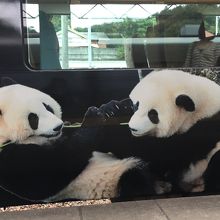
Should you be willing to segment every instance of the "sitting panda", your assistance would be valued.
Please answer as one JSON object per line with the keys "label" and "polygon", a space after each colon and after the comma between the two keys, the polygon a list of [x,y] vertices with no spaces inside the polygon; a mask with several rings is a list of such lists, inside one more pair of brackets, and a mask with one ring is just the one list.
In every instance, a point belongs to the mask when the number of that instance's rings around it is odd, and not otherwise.
{"label": "sitting panda", "polygon": [[[106,120],[102,114],[94,107],[89,108],[85,116],[81,127],[73,132],[67,132],[63,126],[61,108],[57,102],[48,95],[32,88],[17,84],[0,87],[0,142],[1,146],[0,159],[0,173],[1,205],[11,205],[23,203],[25,199],[29,202],[47,201],[69,199],[94,199],[118,197],[123,194],[124,177],[128,175],[136,178],[136,186],[131,181],[132,187],[136,188],[136,192],[140,191],[148,194],[155,193],[151,183],[151,176],[148,172],[147,164],[139,158],[131,157],[126,157],[119,159],[110,153],[96,152],[98,146],[102,144],[102,126],[95,126],[94,121],[98,123]],[[71,183],[71,193],[67,192],[61,193],[63,189],[67,189]],[[13,199],[8,195],[5,191],[12,194]],[[19,197],[21,200],[17,199],[13,196]],[[129,181],[125,183],[129,186]]]}
{"label": "sitting panda", "polygon": [[[157,159],[152,164],[152,169],[164,175],[174,176],[177,186],[187,192],[200,192],[205,190],[203,176],[211,159],[220,149],[220,124],[219,120],[220,114],[220,86],[214,82],[206,78],[189,74],[185,72],[174,70],[162,70],[164,71],[153,72],[143,79],[133,90],[130,95],[135,111],[129,122],[129,127],[133,136],[138,138],[150,136],[146,144],[147,148],[154,148],[158,149],[158,154],[154,160]],[[148,150],[146,154],[151,157]]]}
{"label": "sitting panda", "polygon": [[[112,126],[104,126],[104,132],[105,140],[104,144],[98,146],[96,150],[102,152],[111,152],[118,158],[136,157],[148,163],[149,171],[154,174],[157,183],[171,183],[174,192],[201,192],[205,190],[205,185],[203,177],[209,163],[212,158],[220,148],[220,124],[219,120],[220,102],[220,86],[214,82],[206,78],[194,75],[178,70],[163,70],[152,72],[139,82],[130,94],[130,100],[122,101],[112,101],[102,106],[97,110],[99,114],[109,118],[102,123]],[[119,126],[121,119],[127,112],[130,117],[128,126]],[[164,193],[164,191],[155,184],[157,193]],[[125,185],[127,192],[131,192],[133,188]],[[127,180],[135,182],[136,181],[127,175]],[[171,186],[167,188],[171,189]],[[69,194],[71,195],[70,189]]]}

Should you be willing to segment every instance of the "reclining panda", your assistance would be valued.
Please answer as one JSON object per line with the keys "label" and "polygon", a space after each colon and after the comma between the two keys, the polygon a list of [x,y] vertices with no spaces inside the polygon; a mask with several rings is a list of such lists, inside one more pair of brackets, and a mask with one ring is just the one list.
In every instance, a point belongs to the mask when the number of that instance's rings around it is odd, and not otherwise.
{"label": "reclining panda", "polygon": [[[120,181],[120,195],[123,197],[134,195],[138,192],[143,195],[148,195],[152,192],[158,194],[169,192],[173,186],[173,191],[184,192],[201,192],[205,190],[205,185],[203,177],[209,163],[212,158],[219,150],[220,128],[218,119],[220,107],[220,87],[215,83],[205,78],[189,74],[182,71],[172,70],[161,70],[163,71],[152,72],[141,81],[133,90],[130,95],[131,100],[115,101],[102,105],[99,109],[94,109],[90,113],[96,118],[97,126],[103,133],[103,141],[99,144],[97,144],[95,150],[101,152],[110,152],[119,159],[135,157],[141,159],[142,163],[147,164],[147,170],[143,170],[149,178],[145,179],[138,176],[136,170],[131,170],[122,175]],[[69,198],[74,198],[77,183],[75,178],[71,183],[57,194],[49,199],[50,200]],[[126,113],[131,116],[129,125],[132,135],[127,127],[119,126],[120,120]],[[79,182],[82,181],[80,185],[89,181],[86,175],[82,175]],[[91,177],[96,174],[93,168],[89,172]],[[152,184],[149,189],[150,182]]]}
{"label": "reclining panda", "polygon": [[56,200],[69,198],[78,199],[93,199],[119,197],[122,191],[123,176],[129,173],[140,179],[140,182],[148,195],[154,192],[151,182],[151,177],[148,173],[146,164],[139,159],[133,157],[118,159],[111,154],[96,152],[96,146],[102,143],[102,127],[92,125],[92,117],[101,123],[105,120],[95,107],[89,109],[84,119],[82,127],[74,132],[65,132],[61,118],[61,109],[58,103],[48,95],[35,89],[17,84],[5,86],[0,89],[0,107],[1,111],[0,120],[0,142],[1,146],[0,159],[0,188],[2,193],[1,200],[4,201],[4,190],[20,198],[35,201],[41,200],[56,195],[71,183],[72,185],[71,192],[58,197],[57,195]]}

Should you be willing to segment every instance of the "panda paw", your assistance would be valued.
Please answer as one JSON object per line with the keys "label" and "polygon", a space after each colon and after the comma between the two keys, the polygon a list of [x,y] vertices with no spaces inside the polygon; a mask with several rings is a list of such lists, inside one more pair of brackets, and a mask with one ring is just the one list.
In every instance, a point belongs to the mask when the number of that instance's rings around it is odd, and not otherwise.
{"label": "panda paw", "polygon": [[85,114],[81,125],[79,129],[75,132],[73,136],[74,142],[85,145],[85,144],[97,146],[102,139],[103,135],[103,125],[105,121],[105,118],[103,113],[96,107],[92,106],[93,107],[89,107]]}
{"label": "panda paw", "polygon": [[191,192],[201,192],[205,191],[205,183],[203,178],[200,178],[198,179],[194,182],[193,188],[192,186]]}
{"label": "panda paw", "polygon": [[163,194],[170,193],[172,190],[172,184],[170,182],[162,181],[155,181],[155,183],[154,188],[157,195],[161,195]]}
{"label": "panda paw", "polygon": [[99,125],[104,125],[102,124],[106,121],[104,113],[98,108],[94,106],[90,107],[89,107],[84,116],[81,127],[91,127]]}
{"label": "panda paw", "polygon": [[105,104],[101,105],[99,109],[104,114],[107,121],[110,122],[114,122],[114,120],[122,122],[125,117],[131,117],[134,111],[133,110],[133,104],[131,100],[129,99],[125,99],[121,101],[119,101],[113,100]]}
{"label": "panda paw", "polygon": [[114,100],[111,101],[105,104],[101,105],[99,109],[103,112],[106,118],[110,118],[115,116],[119,110],[119,103],[121,102]]}
{"label": "panda paw", "polygon": [[133,105],[130,99],[125,99],[121,101],[119,101],[113,100],[107,103],[100,106],[100,108],[94,107],[96,106],[89,107],[87,111],[84,116],[81,127],[91,127],[103,125],[112,124],[119,124],[117,123],[127,120],[124,118],[128,118],[128,119],[132,116],[133,112]]}
{"label": "panda paw", "polygon": [[205,182],[203,178],[204,177],[200,177],[190,182],[187,182],[181,181],[180,184],[181,189],[185,192],[192,192],[190,193],[203,192],[205,189]]}

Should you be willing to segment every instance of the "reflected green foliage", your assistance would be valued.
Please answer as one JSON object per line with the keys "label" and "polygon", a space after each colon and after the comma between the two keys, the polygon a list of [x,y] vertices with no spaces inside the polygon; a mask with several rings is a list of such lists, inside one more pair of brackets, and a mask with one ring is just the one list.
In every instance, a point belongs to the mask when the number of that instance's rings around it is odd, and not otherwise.
{"label": "reflected green foliage", "polygon": [[126,38],[133,37],[145,37],[147,28],[150,26],[154,25],[156,21],[154,16],[153,16],[146,19],[136,19],[126,18],[121,21],[117,22],[109,23],[105,23],[101,25],[96,25],[92,26],[92,31],[97,32],[105,32],[106,34],[111,36],[113,34],[111,33],[116,33],[122,37]]}
{"label": "reflected green foliage", "polygon": [[[168,5],[159,13],[152,14],[150,17],[139,19],[130,18],[112,19],[112,22],[108,22],[98,25],[93,25],[91,29],[93,33],[94,32],[102,32],[106,34],[109,39],[118,38],[134,38],[157,37],[179,37],[182,28],[186,25],[200,25],[201,21],[204,20],[206,30],[210,32],[215,33],[216,25],[216,16],[220,16],[220,7],[216,4],[191,4],[185,5]],[[107,48],[116,48],[117,56],[119,60],[124,60],[124,45],[120,44],[107,44]],[[56,15],[51,18],[57,32],[61,29],[61,15]],[[74,29],[79,32],[88,32],[87,28],[77,27],[79,28]]]}
{"label": "reflected green foliage", "polygon": [[[55,28],[56,33],[57,32],[61,30],[61,15],[53,15],[51,21],[53,24]],[[70,14],[68,17],[68,22],[70,27]]]}
{"label": "reflected green foliage", "polygon": [[55,28],[56,33],[57,32],[61,30],[61,15],[54,15],[52,18],[51,22],[52,22]]}
{"label": "reflected green foliage", "polygon": [[[137,38],[146,37],[178,37],[180,34],[180,30],[184,25],[189,24],[200,24],[203,18],[204,19],[207,30],[214,33],[215,31],[215,16],[220,14],[220,6],[213,4],[193,4],[189,5],[179,5],[175,7],[169,6],[169,5],[163,10],[159,13],[157,13],[145,19],[139,19],[125,18],[118,21],[114,21],[111,23],[106,23],[99,25],[92,25],[92,32],[103,32],[112,38],[112,34],[117,34],[124,38],[139,37]],[[77,28],[76,31],[87,31],[87,28]],[[213,14],[209,14],[211,10]]]}
{"label": "reflected green foliage", "polygon": [[[218,5],[210,4],[211,5],[205,4],[192,4],[190,5],[180,5],[174,8],[173,9],[168,6],[162,11],[157,16],[157,25],[153,27],[154,31],[153,30],[154,35],[152,36],[152,32],[149,32],[149,37],[177,37],[180,35],[180,31],[183,26],[189,24],[200,24],[203,19],[205,21],[205,25],[207,30],[213,33],[215,32],[215,24],[216,18],[215,16],[220,14],[220,8]],[[210,15],[210,13],[211,12],[214,14]],[[208,11],[209,13],[206,12]],[[148,37],[148,32],[147,35]]]}

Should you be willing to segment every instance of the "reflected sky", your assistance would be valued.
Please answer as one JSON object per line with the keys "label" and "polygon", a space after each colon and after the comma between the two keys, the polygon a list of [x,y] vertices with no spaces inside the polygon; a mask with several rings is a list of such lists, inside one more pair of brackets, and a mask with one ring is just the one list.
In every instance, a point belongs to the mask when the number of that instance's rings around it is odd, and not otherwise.
{"label": "reflected sky", "polygon": [[[70,5],[71,17],[71,24],[72,28],[81,27],[87,27],[91,25],[107,23],[115,22],[123,20],[125,18],[146,18],[164,9],[167,6],[164,4],[157,4],[159,5],[151,4],[142,4],[138,5],[128,4],[116,4],[118,5],[113,4],[99,5],[90,4],[88,5]],[[26,7],[24,15],[27,19],[27,23],[29,27],[33,26],[35,30],[39,32],[39,6],[36,4],[26,4]]]}

